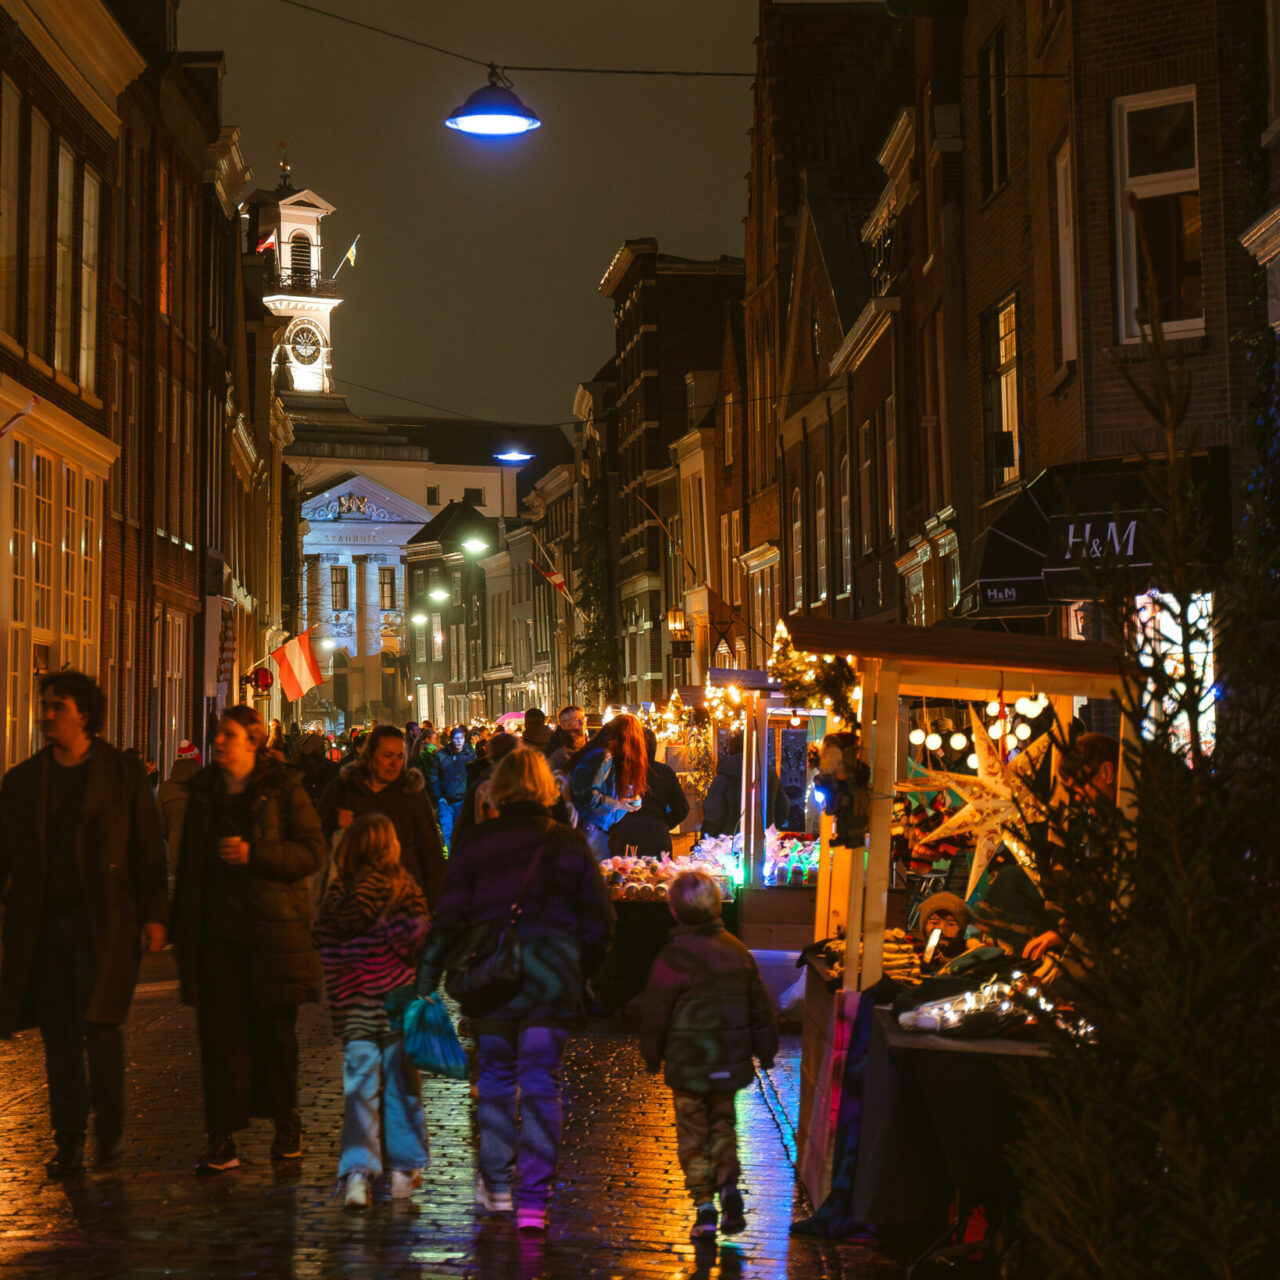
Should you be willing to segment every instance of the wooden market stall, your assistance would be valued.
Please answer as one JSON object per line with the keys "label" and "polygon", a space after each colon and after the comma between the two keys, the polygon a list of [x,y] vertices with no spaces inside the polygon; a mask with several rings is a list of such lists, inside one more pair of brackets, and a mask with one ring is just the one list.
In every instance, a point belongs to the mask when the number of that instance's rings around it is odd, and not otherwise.
{"label": "wooden market stall", "polygon": [[880,979],[890,872],[890,831],[895,785],[905,767],[905,743],[900,740],[900,698],[922,698],[958,702],[1046,695],[1061,725],[1070,723],[1074,697],[1109,699],[1120,682],[1115,650],[1102,643],[937,627],[816,619],[794,619],[788,632],[793,649],[821,663],[828,654],[846,658],[859,685],[860,751],[871,777],[870,823],[865,848],[835,859],[823,856],[814,939],[833,936],[837,920],[847,928],[847,947],[842,989],[832,993],[812,969],[808,975],[803,1032],[801,1097],[797,1171],[815,1205],[821,1204],[829,1189],[835,1129],[848,1033],[863,993]]}

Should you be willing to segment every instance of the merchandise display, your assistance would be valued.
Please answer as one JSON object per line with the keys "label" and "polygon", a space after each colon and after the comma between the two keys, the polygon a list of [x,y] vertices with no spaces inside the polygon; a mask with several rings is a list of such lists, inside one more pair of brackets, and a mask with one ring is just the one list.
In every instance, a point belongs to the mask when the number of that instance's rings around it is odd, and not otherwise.
{"label": "merchandise display", "polygon": [[791,887],[816,884],[818,879],[820,852],[820,841],[817,837],[803,833],[777,832],[773,827],[765,831],[765,855],[762,874],[764,885],[774,887]]}
{"label": "merchandise display", "polygon": [[600,861],[600,870],[616,901],[666,901],[670,882],[683,872],[691,870],[703,871],[714,879],[719,886],[723,902],[733,901],[737,879],[741,876],[740,850],[736,857],[731,850],[713,853],[696,846],[689,856],[616,856]]}

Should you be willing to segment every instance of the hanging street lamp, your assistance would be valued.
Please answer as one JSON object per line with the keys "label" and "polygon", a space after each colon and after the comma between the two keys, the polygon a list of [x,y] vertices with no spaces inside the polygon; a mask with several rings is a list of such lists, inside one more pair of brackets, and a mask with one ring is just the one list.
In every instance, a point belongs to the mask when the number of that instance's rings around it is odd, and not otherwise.
{"label": "hanging street lamp", "polygon": [[447,127],[473,135],[494,137],[518,135],[539,128],[542,124],[536,114],[524,105],[515,93],[511,82],[495,65],[490,64],[487,84],[473,93],[445,119]]}

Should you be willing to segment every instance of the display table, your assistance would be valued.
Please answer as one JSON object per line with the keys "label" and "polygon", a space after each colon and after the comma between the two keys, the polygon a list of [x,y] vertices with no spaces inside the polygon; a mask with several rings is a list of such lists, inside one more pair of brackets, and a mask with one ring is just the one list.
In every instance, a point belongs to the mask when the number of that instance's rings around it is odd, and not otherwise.
{"label": "display table", "polygon": [[[616,1012],[643,991],[653,961],[675,923],[665,900],[643,901],[615,900],[616,926],[610,951],[601,968],[591,979],[591,986],[598,1004],[607,1013]],[[740,934],[738,904],[733,900],[723,903],[722,919],[727,929],[736,936]]]}
{"label": "display table", "polygon": [[[967,1039],[903,1030],[894,1023],[888,1010],[876,1009],[872,1015],[862,1094],[862,1116],[851,1209],[859,1222],[880,1225],[919,1221],[944,1214],[958,1187],[980,1200],[1007,1202],[1017,1189],[1004,1157],[1004,1148],[1020,1135],[1016,1112],[1002,1068],[1010,1058],[1042,1059],[1047,1051],[1037,1042],[1005,1039]],[[849,1153],[836,1151],[837,1161]]]}

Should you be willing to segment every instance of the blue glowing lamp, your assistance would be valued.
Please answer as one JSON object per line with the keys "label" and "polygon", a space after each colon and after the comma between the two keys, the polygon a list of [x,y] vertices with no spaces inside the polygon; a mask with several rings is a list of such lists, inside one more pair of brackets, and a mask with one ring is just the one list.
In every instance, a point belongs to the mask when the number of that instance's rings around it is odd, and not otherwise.
{"label": "blue glowing lamp", "polygon": [[452,112],[445,122],[448,127],[473,135],[495,137],[517,135],[539,128],[541,120],[520,101],[506,77],[491,64],[488,84],[471,94],[463,104]]}

